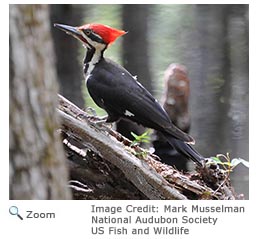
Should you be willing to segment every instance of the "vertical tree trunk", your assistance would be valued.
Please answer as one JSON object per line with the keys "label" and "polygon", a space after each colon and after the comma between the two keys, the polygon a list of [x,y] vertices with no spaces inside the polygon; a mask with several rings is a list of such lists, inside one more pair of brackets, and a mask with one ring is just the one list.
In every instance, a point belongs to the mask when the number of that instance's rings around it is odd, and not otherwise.
{"label": "vertical tree trunk", "polygon": [[[248,119],[248,47],[247,43],[248,39],[247,30],[248,24],[245,20],[247,15],[247,5],[197,5],[193,9],[195,16],[196,29],[191,35],[191,39],[182,39],[188,42],[189,46],[193,45],[183,57],[185,64],[189,69],[192,81],[191,88],[191,100],[190,102],[192,110],[192,134],[196,137],[200,151],[206,156],[214,155],[218,153],[222,153],[231,152],[231,157],[248,157]],[[205,146],[208,141],[208,147]]]}
{"label": "vertical tree trunk", "polygon": [[[129,34],[123,38],[123,46],[122,50],[123,56],[123,65],[132,75],[136,75],[139,81],[150,91],[152,91],[151,76],[149,64],[148,47],[148,19],[150,11],[150,5],[130,4],[123,4],[122,7],[122,13],[123,29],[129,31]],[[117,130],[122,134],[128,138],[133,139],[130,133],[132,131],[137,134],[141,134],[144,130],[144,128],[134,123],[123,120],[117,123]]]}
{"label": "vertical tree trunk", "polygon": [[[248,159],[249,157],[249,59],[248,52],[249,48],[248,19],[248,5],[233,5],[230,10],[228,25],[229,54],[230,60],[230,72],[231,82],[230,86],[231,90],[229,101],[229,110],[228,112],[230,135],[229,134],[230,144],[234,146],[231,150],[231,155]],[[243,191],[248,199],[249,189],[249,176],[249,169],[242,167],[237,167],[234,174],[230,175],[237,191]]]}
{"label": "vertical tree trunk", "polygon": [[[248,150],[249,146],[248,133],[249,108],[248,103],[248,91],[249,87],[248,68],[248,5],[197,5],[190,8],[191,15],[193,12],[193,26],[188,31],[188,38],[180,38],[176,40],[187,45],[186,51],[180,52],[184,63],[189,69],[191,81],[191,98],[190,103],[192,115],[192,134],[196,140],[196,148],[205,156],[211,156],[221,153],[225,154],[230,153],[231,159],[235,157],[240,157],[247,160],[249,155]],[[233,176],[239,183],[234,184],[236,190],[244,193],[247,199],[248,192],[247,186],[247,177],[238,175],[240,170],[245,175],[247,170],[239,166]],[[246,181],[242,182],[245,177]]]}
{"label": "vertical tree trunk", "polygon": [[[137,75],[139,81],[150,91],[152,91],[151,76],[149,63],[148,46],[148,20],[150,12],[151,5],[129,4],[123,4],[122,7],[122,11],[123,29],[130,32],[123,39],[123,50],[122,48],[123,56],[123,64],[126,69],[134,75]],[[133,13],[133,15],[130,14]]]}
{"label": "vertical tree trunk", "polygon": [[84,7],[80,5],[64,4],[51,4],[50,7],[50,12],[52,28],[51,27],[54,42],[54,46],[56,54],[57,60],[56,59],[57,67],[57,74],[60,87],[61,94],[67,98],[80,107],[84,107],[85,103],[83,97],[82,92],[83,72],[81,64],[78,59],[78,51],[80,44],[76,39],[74,39],[53,27],[53,23],[59,23],[68,24],[76,26],[81,25],[81,21],[83,20],[82,11]]}
{"label": "vertical tree trunk", "polygon": [[57,91],[55,65],[50,30],[49,14],[47,5],[10,5],[10,116],[10,177],[10,199],[70,199],[70,193],[67,186],[68,176],[64,153],[58,137],[56,133],[57,123],[57,118],[55,109],[57,102],[56,95]]}

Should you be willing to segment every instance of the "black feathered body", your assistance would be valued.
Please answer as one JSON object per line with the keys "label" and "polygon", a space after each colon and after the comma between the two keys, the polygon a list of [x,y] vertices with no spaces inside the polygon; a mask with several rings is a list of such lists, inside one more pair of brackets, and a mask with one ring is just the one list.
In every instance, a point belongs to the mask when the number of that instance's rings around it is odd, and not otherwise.
{"label": "black feathered body", "polygon": [[191,142],[193,141],[192,137],[175,127],[172,123],[168,115],[155,98],[124,68],[109,59],[102,58],[87,78],[87,86],[89,93],[98,106],[106,110],[108,114],[108,122],[114,122],[121,118],[126,118],[138,123],[146,127],[152,128],[159,131],[167,133],[179,140],[187,142]]}
{"label": "black feathered body", "polygon": [[125,31],[118,30],[101,24],[87,24],[80,27],[76,27],[60,24],[55,24],[55,26],[81,41],[86,49],[86,55],[84,61],[84,71],[87,83],[89,93],[98,106],[106,110],[108,114],[107,122],[114,122],[121,118],[125,118],[138,123],[146,127],[152,128],[162,133],[167,140],[178,152],[202,165],[201,160],[204,158],[192,148],[188,143],[194,143],[194,139],[174,126],[166,112],[148,91],[127,71],[121,66],[108,59],[103,58],[104,52],[108,46],[118,37],[125,34]]}

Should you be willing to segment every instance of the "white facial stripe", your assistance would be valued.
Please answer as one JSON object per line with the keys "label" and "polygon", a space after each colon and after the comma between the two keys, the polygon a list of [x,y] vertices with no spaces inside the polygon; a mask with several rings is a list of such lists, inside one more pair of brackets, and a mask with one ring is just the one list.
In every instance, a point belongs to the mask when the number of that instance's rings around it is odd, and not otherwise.
{"label": "white facial stripe", "polygon": [[[97,49],[102,50],[106,47],[106,45],[102,43],[101,43],[91,40],[91,38],[89,38],[82,30],[81,32],[83,36],[88,42],[90,45]],[[95,35],[101,39],[101,36],[97,35],[99,34],[93,33]]]}
{"label": "white facial stripe", "polygon": [[94,68],[96,63],[98,63],[101,57],[101,51],[97,50],[96,50],[94,55],[93,56],[92,60],[90,61],[87,73],[90,74],[93,70]]}
{"label": "white facial stripe", "polygon": [[[88,65],[87,67],[86,76],[90,75],[94,68],[96,63],[98,63],[101,58],[102,55],[102,51],[106,48],[106,45],[102,43],[101,43],[91,40],[82,30],[81,33],[88,43],[85,43],[84,45],[89,48],[93,48],[92,47],[96,50],[95,51],[91,60],[86,64]],[[94,33],[96,35],[100,38],[101,38],[100,36]]]}

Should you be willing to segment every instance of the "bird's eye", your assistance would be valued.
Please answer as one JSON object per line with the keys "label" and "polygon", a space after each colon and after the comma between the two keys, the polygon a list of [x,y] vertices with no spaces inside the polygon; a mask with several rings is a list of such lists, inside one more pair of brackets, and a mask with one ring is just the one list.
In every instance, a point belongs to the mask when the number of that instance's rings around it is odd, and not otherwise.
{"label": "bird's eye", "polygon": [[87,35],[87,36],[91,34],[92,30],[90,29],[86,29],[82,31]]}

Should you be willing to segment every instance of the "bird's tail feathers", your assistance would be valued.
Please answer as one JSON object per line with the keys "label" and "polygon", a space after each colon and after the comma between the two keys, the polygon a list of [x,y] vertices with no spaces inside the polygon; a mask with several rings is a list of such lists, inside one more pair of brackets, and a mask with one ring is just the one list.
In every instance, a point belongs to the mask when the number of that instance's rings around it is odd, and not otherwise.
{"label": "bird's tail feathers", "polygon": [[189,158],[194,161],[197,165],[202,166],[202,164],[205,158],[200,154],[190,145],[189,144],[175,138],[167,134],[164,134],[165,137],[170,145],[174,147],[178,152],[188,158]]}

